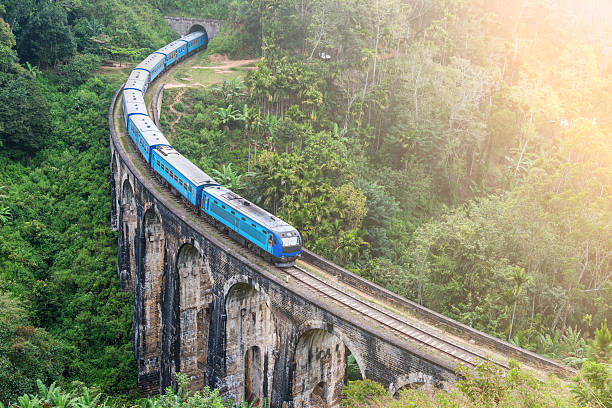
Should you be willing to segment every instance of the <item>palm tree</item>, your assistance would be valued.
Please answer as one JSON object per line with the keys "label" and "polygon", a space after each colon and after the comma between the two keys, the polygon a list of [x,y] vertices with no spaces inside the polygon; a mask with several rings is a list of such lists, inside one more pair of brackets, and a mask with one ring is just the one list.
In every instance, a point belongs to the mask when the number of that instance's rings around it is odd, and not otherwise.
{"label": "palm tree", "polygon": [[[232,168],[232,163],[228,163],[227,165],[223,165],[221,171],[214,169],[212,171],[216,180],[221,185],[231,190],[235,191],[239,191],[245,188],[245,184],[242,178],[244,175],[238,175]],[[249,176],[252,174],[246,173],[245,175]]]}
{"label": "palm tree", "polygon": [[229,125],[231,121],[235,121],[238,119],[236,113],[238,112],[234,109],[232,104],[229,104],[227,108],[220,108],[216,111],[214,113],[220,120],[223,125],[224,132],[229,132]]}
{"label": "palm tree", "polygon": [[510,340],[512,336],[513,326],[514,323],[517,304],[525,284],[531,282],[531,277],[527,275],[524,269],[517,266],[512,268],[510,275],[510,279],[514,282],[514,287],[512,291],[513,304],[513,308],[509,331],[508,334],[508,340]]}

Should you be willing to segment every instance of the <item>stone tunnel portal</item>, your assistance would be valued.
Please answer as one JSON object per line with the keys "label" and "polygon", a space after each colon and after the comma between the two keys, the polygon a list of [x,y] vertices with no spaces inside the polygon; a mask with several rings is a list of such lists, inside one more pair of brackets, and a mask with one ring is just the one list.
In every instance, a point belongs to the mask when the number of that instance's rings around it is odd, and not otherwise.
{"label": "stone tunnel portal", "polygon": [[189,34],[192,33],[200,31],[202,31],[206,34],[206,38],[208,38],[208,36],[206,30],[202,25],[198,24],[193,24],[195,25],[192,25],[188,32]]}

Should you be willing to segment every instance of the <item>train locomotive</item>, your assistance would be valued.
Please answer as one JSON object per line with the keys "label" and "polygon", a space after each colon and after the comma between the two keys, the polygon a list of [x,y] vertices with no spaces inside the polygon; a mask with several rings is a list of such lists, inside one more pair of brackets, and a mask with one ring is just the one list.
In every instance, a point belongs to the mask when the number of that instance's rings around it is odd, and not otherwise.
{"label": "train locomotive", "polygon": [[145,105],[144,96],[149,86],[163,71],[190,55],[206,47],[207,43],[206,32],[194,32],[172,42],[151,54],[132,71],[123,88],[122,108],[126,128],[133,142],[144,159],[154,172],[189,202],[195,210],[217,225],[227,230],[231,237],[280,267],[292,266],[302,250],[302,239],[298,231],[292,226],[230,190],[222,186],[173,148],[161,131],[149,116]]}

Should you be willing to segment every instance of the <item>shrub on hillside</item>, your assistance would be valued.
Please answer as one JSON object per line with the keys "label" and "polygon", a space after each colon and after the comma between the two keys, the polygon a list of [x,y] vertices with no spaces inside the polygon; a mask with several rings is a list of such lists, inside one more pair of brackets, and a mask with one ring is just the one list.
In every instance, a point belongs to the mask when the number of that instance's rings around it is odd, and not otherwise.
{"label": "shrub on hillside", "polygon": [[380,398],[388,397],[388,393],[382,385],[374,381],[367,379],[363,380],[349,381],[348,385],[345,386],[342,392],[343,398],[341,404],[344,407],[352,407],[360,405],[366,405]]}

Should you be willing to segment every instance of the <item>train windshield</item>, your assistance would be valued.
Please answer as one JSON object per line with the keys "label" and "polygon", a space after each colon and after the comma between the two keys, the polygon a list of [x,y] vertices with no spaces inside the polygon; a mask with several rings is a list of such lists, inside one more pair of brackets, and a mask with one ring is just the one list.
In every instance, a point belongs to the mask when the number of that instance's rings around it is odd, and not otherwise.
{"label": "train windshield", "polygon": [[281,238],[283,248],[284,247],[293,247],[299,245],[299,238],[296,233],[296,235],[294,236]]}

